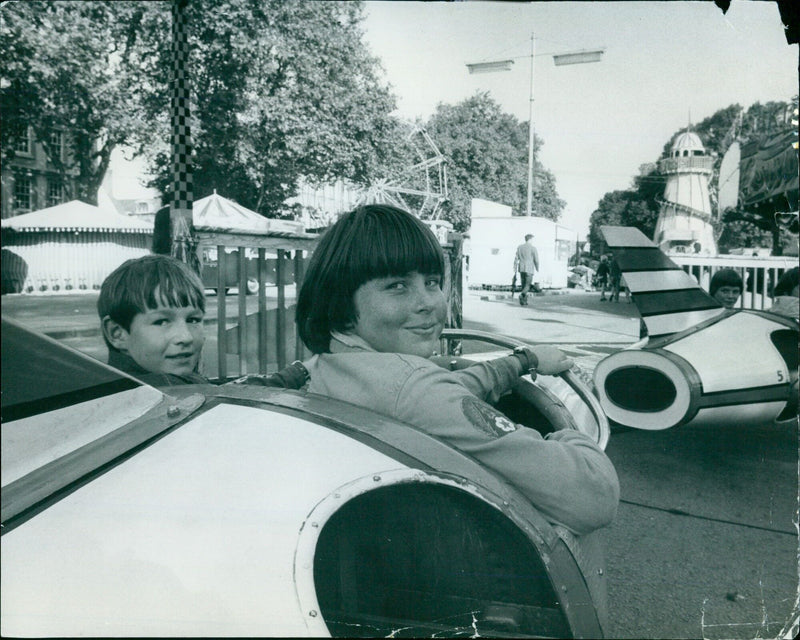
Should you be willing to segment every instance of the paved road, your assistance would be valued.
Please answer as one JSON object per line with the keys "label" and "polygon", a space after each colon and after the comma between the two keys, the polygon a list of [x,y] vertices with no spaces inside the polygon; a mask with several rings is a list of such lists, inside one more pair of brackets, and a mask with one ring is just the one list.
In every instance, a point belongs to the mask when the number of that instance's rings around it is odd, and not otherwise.
{"label": "paved road", "polygon": [[[797,508],[798,504],[798,433],[796,424],[789,426],[766,425],[748,430],[731,427],[673,429],[660,432],[617,429],[612,434],[607,451],[619,474],[622,499],[616,521],[605,531],[609,601],[609,638],[777,638],[797,604],[798,570]],[[598,293],[571,292],[565,295],[535,297],[529,307],[522,307],[506,293],[471,292],[464,301],[464,327],[509,335],[525,340],[557,344],[589,371],[603,356],[638,340],[639,316],[633,304],[600,302]]]}
{"label": "paved road", "polygon": [[[616,638],[777,638],[795,606],[798,590],[797,506],[798,502],[798,434],[796,426],[767,425],[749,430],[732,427],[674,429],[661,432],[616,430],[606,450],[618,469],[623,497],[616,521],[605,530],[610,624],[607,635]],[[574,292],[562,295],[536,296],[529,307],[521,307],[506,294],[470,291],[464,299],[464,327],[503,334],[523,340],[558,344],[589,372],[604,355],[638,340],[638,315],[633,304],[600,302],[598,293]],[[65,296],[3,296],[2,312],[102,359],[105,353],[96,329],[96,293]],[[207,317],[216,317],[216,297],[210,296]],[[236,296],[227,296],[230,317],[235,315]]]}

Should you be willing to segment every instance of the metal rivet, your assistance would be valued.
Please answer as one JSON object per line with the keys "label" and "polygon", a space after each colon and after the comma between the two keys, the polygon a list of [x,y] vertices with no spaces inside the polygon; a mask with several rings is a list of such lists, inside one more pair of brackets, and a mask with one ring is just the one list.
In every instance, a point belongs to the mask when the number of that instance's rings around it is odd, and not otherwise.
{"label": "metal rivet", "polygon": [[339,498],[341,497],[339,493],[335,493],[333,497],[338,499]]}
{"label": "metal rivet", "polygon": [[316,522],[312,522],[311,525],[314,528],[318,528],[319,526],[320,525]]}
{"label": "metal rivet", "polygon": [[167,412],[167,417],[172,418],[176,417],[181,414],[181,409],[176,405],[172,405],[168,407]]}
{"label": "metal rivet", "polygon": [[503,502],[503,506],[509,506],[509,503],[508,502],[504,500]]}
{"label": "metal rivet", "polygon": [[567,592],[567,588],[566,586],[562,586],[561,588],[562,592]]}
{"label": "metal rivet", "polygon": [[601,568],[599,569],[598,570],[598,575],[603,575],[604,573],[603,569]]}
{"label": "metal rivet", "polygon": [[315,617],[317,616],[317,612],[315,610],[311,610],[309,613],[310,618],[311,617]]}
{"label": "metal rivet", "polygon": [[378,482],[382,479],[381,478],[379,475],[375,475],[374,477],[373,475],[373,481]]}

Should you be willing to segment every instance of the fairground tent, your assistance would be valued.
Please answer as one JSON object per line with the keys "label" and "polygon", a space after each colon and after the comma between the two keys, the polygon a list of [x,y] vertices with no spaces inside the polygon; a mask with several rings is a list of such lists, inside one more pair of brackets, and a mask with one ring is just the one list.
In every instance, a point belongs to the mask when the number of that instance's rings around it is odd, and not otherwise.
{"label": "fairground tent", "polygon": [[193,203],[193,226],[198,229],[212,229],[216,231],[250,231],[275,234],[290,233],[295,234],[304,232],[303,224],[299,222],[267,218],[235,202],[217,194],[215,189],[214,193]]}
{"label": "fairground tent", "polygon": [[[203,236],[203,232],[216,234],[235,233],[246,233],[258,236],[285,237],[306,237],[302,222],[266,218],[256,212],[220,195],[215,190],[212,194],[193,202],[193,227]],[[217,262],[217,245],[204,244],[198,250],[198,254],[204,267],[203,273],[204,280],[208,279],[209,286],[216,281],[216,270],[212,275],[207,267]],[[235,265],[232,261],[228,267],[228,278],[232,283],[237,280]],[[256,249],[247,249],[246,256],[251,260],[257,257]],[[237,251],[235,246],[226,246],[226,253]],[[274,260],[275,254],[270,252],[268,256]]]}
{"label": "fairground tent", "polygon": [[152,226],[124,215],[75,200],[52,207],[2,220],[0,224],[2,228],[2,292],[36,292],[98,289],[105,277],[125,260],[148,254],[151,250],[153,230]]}

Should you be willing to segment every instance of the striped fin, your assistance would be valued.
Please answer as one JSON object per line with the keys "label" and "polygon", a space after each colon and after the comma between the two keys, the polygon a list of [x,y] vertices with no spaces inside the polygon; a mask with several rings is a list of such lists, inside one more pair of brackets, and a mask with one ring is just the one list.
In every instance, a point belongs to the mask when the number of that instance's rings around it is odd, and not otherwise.
{"label": "striped fin", "polygon": [[693,278],[664,254],[659,248],[638,229],[633,227],[611,226],[601,226],[600,230],[615,258],[651,338],[658,338],[688,329],[699,323],[720,315],[724,310],[723,306],[706,293]]}

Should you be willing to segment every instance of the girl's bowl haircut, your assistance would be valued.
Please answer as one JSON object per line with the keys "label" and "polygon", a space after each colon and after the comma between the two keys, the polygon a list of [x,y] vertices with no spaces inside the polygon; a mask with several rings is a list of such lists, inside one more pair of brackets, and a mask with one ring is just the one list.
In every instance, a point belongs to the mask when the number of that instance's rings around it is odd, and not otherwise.
{"label": "girl's bowl haircut", "polygon": [[345,214],[324,234],[312,256],[298,297],[296,318],[299,334],[305,345],[314,353],[329,352],[331,330],[345,331],[354,325],[357,319],[353,298],[356,291],[365,282],[377,278],[403,275],[415,271],[423,274],[444,277],[444,257],[441,247],[433,233],[424,223],[410,213],[391,205],[365,205]]}

